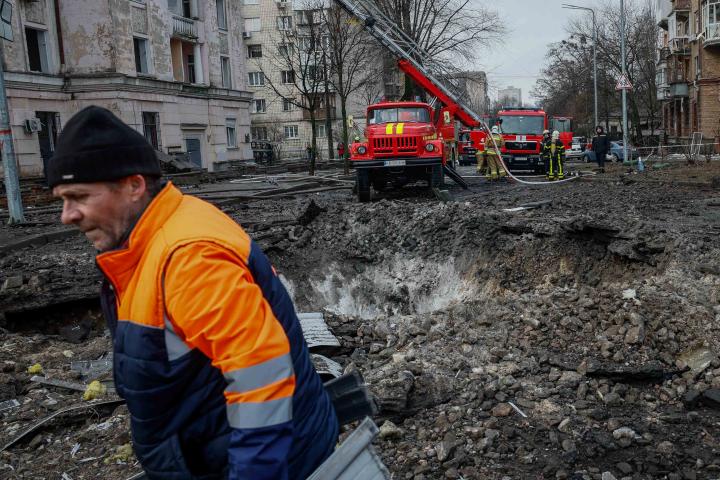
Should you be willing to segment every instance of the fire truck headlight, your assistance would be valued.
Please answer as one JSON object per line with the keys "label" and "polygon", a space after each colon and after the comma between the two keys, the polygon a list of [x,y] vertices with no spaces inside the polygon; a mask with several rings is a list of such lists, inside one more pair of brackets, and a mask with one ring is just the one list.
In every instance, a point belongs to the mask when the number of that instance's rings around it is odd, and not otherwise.
{"label": "fire truck headlight", "polygon": [[436,149],[435,148],[434,144],[429,143],[427,144],[426,144],[425,148],[427,152],[432,152]]}
{"label": "fire truck headlight", "polygon": [[363,155],[367,152],[367,148],[364,146],[359,146],[357,149],[357,153],[361,155]]}

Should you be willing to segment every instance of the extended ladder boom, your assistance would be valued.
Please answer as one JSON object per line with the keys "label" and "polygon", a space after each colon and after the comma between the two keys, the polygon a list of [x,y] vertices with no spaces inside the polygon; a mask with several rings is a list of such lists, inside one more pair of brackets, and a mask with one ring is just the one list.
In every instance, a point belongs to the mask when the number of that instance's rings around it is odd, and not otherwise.
{"label": "extended ladder boom", "polygon": [[399,58],[398,63],[399,68],[416,82],[430,94],[435,97],[447,107],[460,122],[471,128],[482,125],[482,119],[460,99],[461,89],[452,81],[461,72],[452,70],[442,63],[434,59],[377,7],[373,0],[335,0],[344,10],[362,22],[366,30],[381,44]]}

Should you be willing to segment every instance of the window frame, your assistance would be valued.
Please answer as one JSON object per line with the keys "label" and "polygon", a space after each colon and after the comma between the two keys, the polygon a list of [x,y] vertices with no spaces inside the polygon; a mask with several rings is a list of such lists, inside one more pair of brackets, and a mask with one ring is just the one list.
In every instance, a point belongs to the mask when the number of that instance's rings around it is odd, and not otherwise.
{"label": "window frame", "polygon": [[[160,112],[142,111],[141,113],[141,117],[143,128],[143,134],[150,144],[155,150],[161,151],[162,147],[161,137],[160,132]],[[155,129],[155,144],[152,139],[152,135],[149,135],[148,129],[152,127]],[[146,122],[146,115],[152,115],[154,119],[153,123]]]}
{"label": "window frame", "polygon": [[[262,30],[262,22],[261,17],[249,17],[244,19],[243,28],[244,26],[244,31],[249,33],[258,32]],[[254,27],[255,23],[257,28]]]}
{"label": "window frame", "polygon": [[233,89],[232,74],[232,65],[229,56],[225,55],[220,55],[221,84],[223,88],[229,89]]}
{"label": "window frame", "polygon": [[276,17],[276,26],[279,31],[289,31],[293,29],[293,19],[292,15],[280,15]]}
{"label": "window frame", "polygon": [[248,72],[248,86],[255,87],[260,87],[265,86],[265,74],[261,71],[255,71],[251,72]]}
{"label": "window frame", "polygon": [[[51,65],[49,39],[49,33],[47,29],[37,28],[33,26],[25,25],[24,27],[25,41],[25,47],[27,54],[27,68],[29,72],[40,73],[50,73]],[[40,70],[32,69],[32,63],[35,63],[31,60],[30,51],[30,46],[28,43],[28,33],[30,30],[35,36],[35,40],[37,44],[38,54],[38,60],[40,64]]]}
{"label": "window frame", "polygon": [[[251,113],[254,114],[263,114],[267,112],[267,104],[266,99],[262,98],[258,99],[253,99],[252,102],[252,106]],[[262,110],[258,109],[258,105],[262,105]]]}
{"label": "window frame", "polygon": [[[251,139],[255,141],[268,141],[268,130],[266,126],[252,126],[251,129]],[[260,131],[264,135],[257,135]]]}
{"label": "window frame", "polygon": [[[228,24],[227,5],[225,0],[216,0],[216,4],[217,24],[219,29],[223,31],[228,31]],[[221,24],[221,17],[224,20]],[[222,9],[220,7],[222,3]]]}
{"label": "window frame", "polygon": [[[228,117],[230,118],[226,118],[226,125],[225,123],[226,131],[226,145],[228,149],[238,149],[237,132],[237,127],[236,118],[232,118]],[[232,142],[230,141],[232,137]]]}
{"label": "window frame", "polygon": [[[149,39],[142,36],[133,35],[133,41],[136,73],[142,75],[152,75],[152,64],[150,54]],[[143,52],[145,59],[145,71],[138,70],[138,62],[142,62]],[[138,56],[137,44],[144,46],[144,52],[140,51]]]}
{"label": "window frame", "polygon": [[[255,58],[263,58],[262,44],[250,44],[248,45],[247,46],[247,50],[246,52],[247,58],[257,59]],[[253,50],[255,47],[259,51],[259,55],[255,55],[253,54]]]}
{"label": "window frame", "polygon": [[[290,125],[284,125],[283,127],[283,131],[284,139],[289,140],[299,139],[299,126],[296,124],[292,124]],[[294,136],[289,136],[288,133],[289,129],[290,129],[294,132]]]}

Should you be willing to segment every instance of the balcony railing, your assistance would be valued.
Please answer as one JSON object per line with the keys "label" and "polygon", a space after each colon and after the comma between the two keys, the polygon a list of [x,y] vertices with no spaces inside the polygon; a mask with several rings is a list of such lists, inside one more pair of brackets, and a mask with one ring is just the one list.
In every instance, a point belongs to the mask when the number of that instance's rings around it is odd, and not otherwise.
{"label": "balcony railing", "polygon": [[196,25],[194,20],[187,18],[179,16],[173,16],[173,35],[174,35],[186,38],[194,39],[198,38]]}
{"label": "balcony railing", "polygon": [[675,54],[686,54],[690,52],[690,48],[689,37],[685,36],[680,37],[676,37],[669,40],[670,53]]}
{"label": "balcony railing", "polygon": [[716,46],[720,46],[720,23],[714,23],[710,24],[707,24],[704,32],[703,33],[704,38],[703,43],[704,47]]}
{"label": "balcony railing", "polygon": [[673,0],[672,2],[674,11],[689,11],[691,8],[691,0]]}

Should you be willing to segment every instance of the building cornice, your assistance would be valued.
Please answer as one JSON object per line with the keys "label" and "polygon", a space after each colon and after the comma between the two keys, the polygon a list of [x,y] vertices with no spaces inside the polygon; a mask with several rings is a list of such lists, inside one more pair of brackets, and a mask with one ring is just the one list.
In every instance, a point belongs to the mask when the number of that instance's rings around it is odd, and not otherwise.
{"label": "building cornice", "polygon": [[82,75],[48,75],[23,72],[5,72],[6,88],[19,90],[42,91],[68,94],[115,91],[159,94],[190,98],[248,102],[252,100],[252,92],[246,91],[218,88],[213,86],[195,85],[149,78],[133,77],[115,73]]}

